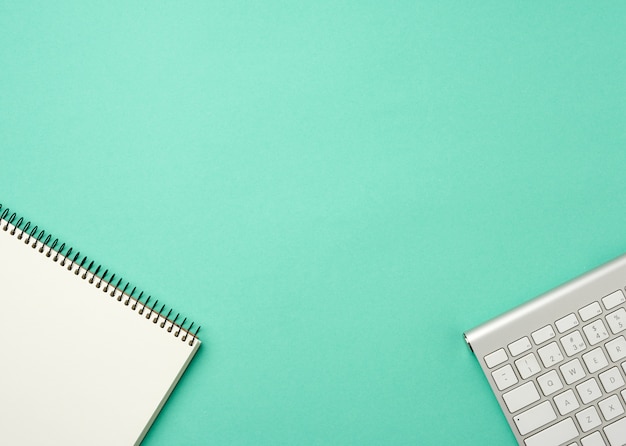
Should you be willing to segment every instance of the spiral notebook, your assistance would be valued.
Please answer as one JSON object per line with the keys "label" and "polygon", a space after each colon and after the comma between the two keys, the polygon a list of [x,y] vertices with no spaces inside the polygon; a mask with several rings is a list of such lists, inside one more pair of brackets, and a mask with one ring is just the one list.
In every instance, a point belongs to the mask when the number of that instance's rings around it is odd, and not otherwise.
{"label": "spiral notebook", "polygon": [[196,335],[199,330],[175,313],[140,293],[136,296],[135,287],[98,266],[92,261],[0,205],[0,309],[3,315],[0,325],[0,444],[21,445],[131,445],[140,443],[201,344]]}

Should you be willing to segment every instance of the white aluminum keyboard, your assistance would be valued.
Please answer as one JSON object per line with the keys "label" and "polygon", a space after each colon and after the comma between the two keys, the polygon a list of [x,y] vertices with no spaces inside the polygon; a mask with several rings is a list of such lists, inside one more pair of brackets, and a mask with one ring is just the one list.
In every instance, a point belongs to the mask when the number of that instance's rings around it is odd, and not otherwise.
{"label": "white aluminum keyboard", "polygon": [[626,293],[626,255],[617,259],[476,328],[465,333],[466,341],[475,354],[510,425],[519,444],[525,446],[626,446]]}

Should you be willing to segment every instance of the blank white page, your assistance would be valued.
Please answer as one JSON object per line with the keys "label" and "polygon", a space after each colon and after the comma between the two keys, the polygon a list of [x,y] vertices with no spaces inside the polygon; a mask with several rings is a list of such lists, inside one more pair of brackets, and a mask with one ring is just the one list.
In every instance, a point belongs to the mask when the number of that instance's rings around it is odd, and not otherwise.
{"label": "blank white page", "polygon": [[0,220],[0,310],[2,314],[0,325],[0,444],[39,445],[44,444],[73,445],[131,445],[140,443],[154,419],[200,345],[198,339],[190,346],[191,335],[182,342],[183,330],[178,338],[165,328],[161,328],[162,316],[156,324],[144,316],[138,313],[141,303],[135,311],[121,301],[98,288],[82,277],[84,269],[77,275],[71,271],[54,261],[38,250],[31,247],[35,239],[25,245],[26,233],[21,241],[15,236],[4,230],[6,222]]}

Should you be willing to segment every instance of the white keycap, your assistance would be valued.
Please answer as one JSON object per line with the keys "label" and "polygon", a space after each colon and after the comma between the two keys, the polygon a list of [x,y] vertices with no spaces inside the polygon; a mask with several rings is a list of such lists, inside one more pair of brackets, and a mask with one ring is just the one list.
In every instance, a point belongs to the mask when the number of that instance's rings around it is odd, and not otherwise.
{"label": "white keycap", "polygon": [[507,363],[507,365],[493,372],[492,371],[492,376],[499,390],[504,390],[518,383],[518,380],[515,374],[511,365]]}
{"label": "white keycap", "polygon": [[539,355],[542,362],[546,368],[548,368],[562,361],[564,358],[556,342],[552,342],[544,347],[538,349],[537,352]]}
{"label": "white keycap", "polygon": [[506,361],[508,357],[504,349],[502,348],[489,354],[484,357],[485,362],[488,368],[492,368]]}
{"label": "white keycap", "polygon": [[606,446],[606,444],[603,439],[600,433],[596,431],[588,436],[581,439],[581,446]]}
{"label": "white keycap", "polygon": [[510,412],[513,413],[539,400],[540,396],[533,381],[530,381],[502,395],[502,396]]}
{"label": "white keycap", "polygon": [[534,354],[531,353],[515,361],[515,364],[523,380],[535,374],[539,373],[541,369]]}
{"label": "white keycap", "polygon": [[608,338],[609,336],[603,321],[601,319],[594,322],[583,327],[583,330],[590,345],[594,345]]}
{"label": "white keycap", "polygon": [[616,290],[616,291],[601,299],[606,309],[608,310],[626,301],[623,292],[620,290]]}
{"label": "white keycap", "polygon": [[555,335],[554,331],[550,325],[548,325],[532,333],[531,335],[535,343],[538,345],[556,336]]}
{"label": "white keycap", "polygon": [[578,353],[586,348],[586,344],[585,344],[579,331],[575,331],[560,339],[560,341],[563,346],[567,356],[571,356]]}
{"label": "white keycap", "polygon": [[609,440],[610,446],[623,446],[626,441],[626,418],[623,418],[604,428],[604,431],[608,440]]}
{"label": "white keycap", "polygon": [[587,321],[601,314],[602,310],[598,302],[594,302],[584,307],[579,310],[579,314],[582,320],[583,321]]}
{"label": "white keycap", "polygon": [[572,313],[560,319],[555,322],[556,327],[560,334],[578,325],[578,321],[574,313]]}
{"label": "white keycap", "polygon": [[590,373],[594,373],[599,370],[607,366],[608,366],[608,362],[601,348],[599,347],[587,353],[582,355],[582,357]]}
{"label": "white keycap", "polygon": [[578,358],[575,359],[564,364],[560,367],[561,372],[564,377],[567,384],[571,384],[585,377],[586,374]]}
{"label": "white keycap", "polygon": [[526,351],[530,350],[532,346],[528,337],[524,337],[508,345],[509,350],[512,356],[516,356]]}
{"label": "white keycap", "polygon": [[559,446],[569,440],[571,440],[577,437],[579,433],[572,418],[568,418],[526,439],[525,442],[526,446]]}
{"label": "white keycap", "polygon": [[625,383],[619,370],[617,367],[614,367],[602,373],[599,376],[601,382],[604,388],[607,393],[612,392],[612,391],[625,385]]}
{"label": "white keycap", "polygon": [[583,404],[586,404],[596,399],[600,398],[602,394],[595,378],[592,378],[576,386],[576,389],[580,397]]}
{"label": "white keycap", "polygon": [[576,414],[576,417],[583,432],[587,432],[592,429],[600,425],[601,421],[600,417],[594,405],[587,408]]}
{"label": "white keycap", "polygon": [[626,328],[626,310],[623,308],[621,308],[616,311],[607,315],[606,319],[613,334],[617,334]]}
{"label": "white keycap", "polygon": [[538,377],[537,380],[542,390],[543,394],[547,396],[552,394],[563,388],[563,385],[556,371],[552,369],[552,371]]}
{"label": "white keycap", "polygon": [[571,356],[587,348],[582,336],[578,330],[577,330],[565,336],[563,336],[560,340],[563,347],[567,356]]}
{"label": "white keycap", "polygon": [[568,389],[567,391],[562,393],[553,398],[561,415],[565,415],[579,408],[580,407],[577,399],[572,389]]}
{"label": "white keycap", "polygon": [[617,338],[606,343],[605,346],[610,357],[613,362],[615,362],[625,357],[626,357],[626,339],[622,336]]}
{"label": "white keycap", "polygon": [[521,435],[525,435],[530,432],[549,423],[557,418],[556,414],[553,409],[549,401],[546,401],[528,410],[513,417],[517,427]]}
{"label": "white keycap", "polygon": [[605,419],[609,421],[620,415],[624,413],[624,409],[616,395],[612,395],[612,396],[598,403],[598,407],[599,407]]}

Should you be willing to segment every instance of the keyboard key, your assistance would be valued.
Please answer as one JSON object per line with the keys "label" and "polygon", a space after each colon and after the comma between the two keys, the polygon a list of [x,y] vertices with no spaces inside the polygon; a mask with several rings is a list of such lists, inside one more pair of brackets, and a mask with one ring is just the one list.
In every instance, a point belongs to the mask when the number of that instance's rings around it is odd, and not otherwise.
{"label": "keyboard key", "polygon": [[[600,433],[596,431],[588,436],[581,439],[581,446],[607,446],[602,437]],[[574,444],[569,446],[576,446],[575,442]]]}
{"label": "keyboard key", "polygon": [[530,432],[549,423],[557,418],[556,414],[549,401],[546,401],[528,410],[513,417],[515,423],[521,435],[525,435]]}
{"label": "keyboard key", "polygon": [[626,357],[626,339],[622,336],[606,343],[605,346],[610,357],[613,362],[615,362],[625,357]]}
{"label": "keyboard key", "polygon": [[563,346],[567,356],[571,356],[585,349],[586,346],[579,331],[575,331],[560,339],[560,341]]}
{"label": "keyboard key", "polygon": [[530,350],[532,346],[528,337],[524,337],[508,345],[509,350],[512,356],[516,356],[526,351]]}
{"label": "keyboard key", "polygon": [[526,439],[525,442],[526,446],[559,446],[565,443],[566,441],[571,440],[577,437],[579,433],[572,419],[573,418],[568,418]]}
{"label": "keyboard key", "polygon": [[626,418],[623,418],[604,428],[604,431],[608,440],[609,440],[610,446],[623,446],[626,441]]}
{"label": "keyboard key", "polygon": [[623,308],[621,308],[616,311],[606,316],[606,319],[613,334],[617,334],[626,328],[626,310]]}
{"label": "keyboard key", "polygon": [[601,299],[606,309],[609,310],[626,301],[623,292],[620,290],[616,290],[616,291]]}
{"label": "keyboard key", "polygon": [[553,370],[537,378],[537,382],[538,382],[542,390],[543,394],[547,396],[560,390],[564,387],[556,371]]}
{"label": "keyboard key", "polygon": [[534,354],[531,353],[515,361],[515,364],[523,380],[535,374],[539,373],[541,369],[539,364]]}
{"label": "keyboard key", "polygon": [[576,386],[576,389],[580,397],[583,404],[586,404],[596,399],[600,398],[602,394],[595,378],[592,378]]}
{"label": "keyboard key", "polygon": [[510,412],[513,413],[539,400],[540,396],[533,381],[530,381],[502,395],[503,398]]}
{"label": "keyboard key", "polygon": [[499,390],[504,390],[518,383],[518,380],[515,374],[511,365],[507,363],[507,365],[493,372],[492,371],[492,376]]}
{"label": "keyboard key", "polygon": [[537,345],[541,344],[554,337],[555,337],[554,331],[550,325],[548,325],[532,333],[531,335],[534,341]]}
{"label": "keyboard key", "polygon": [[578,358],[573,360],[560,366],[560,370],[564,377],[566,382],[568,385],[580,380],[586,376],[586,374]]}
{"label": "keyboard key", "polygon": [[576,417],[583,432],[587,432],[601,424],[601,420],[594,405],[587,408],[576,414]]}
{"label": "keyboard key", "polygon": [[495,351],[489,354],[484,357],[485,362],[488,368],[492,368],[505,362],[508,358],[507,354],[503,348]]}
{"label": "keyboard key", "polygon": [[608,366],[608,362],[601,348],[599,347],[583,355],[581,355],[590,373],[594,373],[599,370],[607,366]]}
{"label": "keyboard key", "polygon": [[553,398],[561,415],[565,415],[579,408],[580,407],[577,399],[572,389],[568,389],[567,391],[562,393]]}
{"label": "keyboard key", "polygon": [[556,327],[560,334],[578,325],[578,321],[574,313],[572,313],[560,319],[555,322]]}
{"label": "keyboard key", "polygon": [[590,345],[594,345],[608,338],[609,336],[603,321],[601,319],[594,322],[583,327],[583,330]]}
{"label": "keyboard key", "polygon": [[579,310],[579,314],[583,322],[587,321],[601,314],[602,310],[598,302],[594,302],[584,307]]}
{"label": "keyboard key", "polygon": [[612,396],[598,403],[598,407],[599,407],[605,419],[609,421],[624,413],[624,409],[616,395],[612,395]]}
{"label": "keyboard key", "polygon": [[564,358],[556,342],[552,342],[544,347],[538,349],[537,352],[539,355],[542,362],[546,368],[548,368],[562,361]]}
{"label": "keyboard key", "polygon": [[604,388],[607,393],[611,392],[625,385],[625,383],[619,370],[617,367],[614,367],[602,373],[599,376],[601,382]]}

